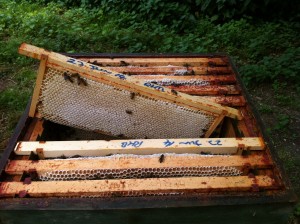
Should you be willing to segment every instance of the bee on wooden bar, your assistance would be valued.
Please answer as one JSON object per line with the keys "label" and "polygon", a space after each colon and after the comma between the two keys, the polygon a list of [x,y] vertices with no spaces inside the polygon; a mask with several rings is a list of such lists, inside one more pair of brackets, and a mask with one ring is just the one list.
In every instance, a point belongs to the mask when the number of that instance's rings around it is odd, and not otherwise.
{"label": "bee on wooden bar", "polygon": [[72,83],[74,82],[72,78],[69,76],[67,72],[64,72],[63,77],[64,75],[64,80],[68,81]]}
{"label": "bee on wooden bar", "polygon": [[127,115],[128,114],[132,114],[132,111],[130,110],[126,110]]}
{"label": "bee on wooden bar", "polygon": [[162,163],[164,162],[165,158],[164,154],[162,154],[159,158],[159,162]]}
{"label": "bee on wooden bar", "polygon": [[178,95],[178,92],[172,89],[171,91],[174,95]]}
{"label": "bee on wooden bar", "polygon": [[128,66],[130,64],[122,60],[121,62],[120,60],[120,66]]}
{"label": "bee on wooden bar", "polygon": [[182,65],[187,68],[190,67],[190,64],[186,63]]}
{"label": "bee on wooden bar", "polygon": [[130,95],[130,99],[134,100],[132,99],[134,99],[136,94],[133,92],[131,92]]}

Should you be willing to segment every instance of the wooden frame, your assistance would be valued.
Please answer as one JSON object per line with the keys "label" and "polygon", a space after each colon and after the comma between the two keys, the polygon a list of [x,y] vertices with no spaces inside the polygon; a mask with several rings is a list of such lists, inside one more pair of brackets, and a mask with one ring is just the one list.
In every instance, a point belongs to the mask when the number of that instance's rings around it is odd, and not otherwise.
{"label": "wooden frame", "polygon": [[136,195],[136,196],[148,194],[165,193],[179,193],[196,192],[229,191],[258,191],[262,189],[275,189],[280,186],[274,185],[274,180],[268,176],[258,176],[255,178],[250,178],[247,176],[239,176],[237,177],[195,177],[173,178],[160,178],[138,179],[101,180],[61,181],[33,182],[29,184],[25,184],[21,182],[2,182],[0,188],[0,197],[13,197],[17,195],[20,197],[24,197],[28,196],[33,197],[50,197],[65,196],[69,197],[88,196],[108,196],[112,197]]}
{"label": "wooden frame", "polygon": [[[172,80],[172,82],[180,82],[184,83],[195,82],[199,82],[201,86],[203,86],[215,83],[221,83],[219,82],[226,83],[232,83],[236,82],[234,76],[230,75],[220,75],[216,76],[200,75],[194,76],[196,75],[186,75],[182,76],[176,75],[178,76],[171,75],[165,76],[167,75],[136,75],[133,77],[135,77],[143,81],[147,81],[166,82],[166,84],[168,80]],[[112,69],[113,71],[113,68],[109,68]]]}
{"label": "wooden frame", "polygon": [[30,155],[31,152],[37,153],[37,150],[43,150],[43,153],[46,158],[53,157],[59,157],[63,155],[68,157],[76,155],[85,156],[105,156],[111,154],[138,154],[140,155],[160,153],[194,153],[201,154],[199,153],[222,154],[237,154],[240,145],[244,145],[244,150],[264,150],[265,144],[261,138],[200,138],[198,139],[145,139],[123,140],[118,140],[106,141],[102,140],[84,141],[57,141],[35,142],[18,142],[15,148],[15,153],[18,155]]}
{"label": "wooden frame", "polygon": [[41,60],[40,65],[38,70],[36,82],[33,94],[31,102],[30,110],[29,111],[29,115],[30,117],[34,117],[36,112],[36,107],[38,103],[38,100],[41,88],[42,82],[44,78],[44,75],[46,71],[46,68],[48,57],[47,55],[42,54],[40,60]]}
{"label": "wooden frame", "polygon": [[247,176],[249,169],[271,168],[273,164],[270,160],[266,159],[266,156],[260,155],[253,155],[246,158],[237,155],[231,156],[196,156],[188,155],[180,156],[170,155],[166,154],[162,163],[158,160],[159,156],[145,157],[106,157],[74,159],[46,160],[41,160],[33,162],[29,160],[13,160],[8,163],[5,169],[5,172],[10,175],[20,175],[31,170],[35,170],[39,174],[46,172],[50,172],[64,170],[62,171],[83,170],[115,170],[138,169],[157,169],[170,168],[209,167],[231,167],[241,171]]}
{"label": "wooden frame", "polygon": [[[80,60],[95,64],[100,66],[103,65],[109,65],[112,71],[113,70],[114,71],[132,75],[151,75],[155,73],[158,74],[172,75],[176,74],[176,71],[181,70],[186,70],[187,74],[202,75],[207,75],[213,73],[218,73],[229,74],[232,72],[226,67],[208,67],[209,61],[203,66],[193,66],[192,70],[191,67],[181,66],[159,66],[135,67],[141,63],[136,63],[134,59],[131,64],[127,63],[130,65],[134,65],[132,67],[128,67],[124,66],[118,67],[117,66],[122,64],[120,59],[114,59],[109,62],[102,61],[102,59],[98,64],[96,60],[88,60],[84,58],[80,58]],[[126,63],[127,59],[124,59]],[[212,60],[216,60],[214,59],[209,59]],[[117,62],[115,61],[118,60]]]}
{"label": "wooden frame", "polygon": [[194,98],[184,93],[178,93],[174,94],[171,89],[170,89],[153,84],[149,85],[149,83],[142,82],[138,79],[103,68],[75,59],[52,52],[30,45],[23,43],[19,49],[19,53],[31,57],[38,59],[41,59],[42,55],[47,55],[48,57],[47,66],[53,68],[61,70],[67,70],[74,73],[80,73],[83,77],[107,84],[115,86],[119,88],[128,90],[139,93],[146,96],[154,97],[161,100],[171,102],[181,106],[187,107],[191,109],[205,111],[209,114],[213,114],[216,116],[223,116],[223,111],[227,111],[227,116],[238,119],[242,119],[242,117],[238,110],[217,104],[213,102]]}

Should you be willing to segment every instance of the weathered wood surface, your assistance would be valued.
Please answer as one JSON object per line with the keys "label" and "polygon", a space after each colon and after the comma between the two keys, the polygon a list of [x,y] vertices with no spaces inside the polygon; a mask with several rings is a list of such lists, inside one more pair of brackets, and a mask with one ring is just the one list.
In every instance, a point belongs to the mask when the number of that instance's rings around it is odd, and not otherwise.
{"label": "weathered wood surface", "polygon": [[38,104],[38,100],[41,88],[42,82],[44,78],[44,74],[45,74],[47,68],[46,68],[48,57],[49,56],[45,55],[42,54],[40,58],[41,62],[38,70],[36,82],[33,94],[32,96],[31,105],[29,112],[29,117],[34,117],[36,109],[36,105]]}
{"label": "weathered wood surface", "polygon": [[6,173],[12,175],[19,175],[30,170],[35,170],[39,173],[49,172],[57,170],[62,170],[66,171],[73,170],[111,170],[134,169],[143,169],[152,168],[150,169],[173,168],[198,167],[233,167],[243,172],[245,172],[251,168],[270,168],[274,164],[263,155],[253,155],[246,157],[236,155],[232,156],[212,156],[190,155],[175,156],[170,154],[165,154],[163,163],[159,161],[158,156],[146,157],[107,157],[71,159],[49,160],[40,160],[36,161],[26,160],[11,160],[8,164],[5,170]]}
{"label": "weathered wood surface", "polygon": [[206,100],[210,100],[214,102],[218,103],[222,105],[233,106],[245,106],[246,102],[245,98],[242,96],[192,96],[197,98],[198,97],[202,98]]}
{"label": "weathered wood surface", "polygon": [[274,180],[268,176],[256,176],[254,179],[247,176],[238,176],[236,177],[195,177],[173,178],[159,178],[137,179],[102,180],[91,180],[87,181],[83,180],[75,181],[58,181],[36,182],[32,182],[29,184],[25,184],[21,182],[2,182],[0,188],[0,197],[13,197],[18,194],[21,197],[28,195],[32,197],[71,196],[106,195],[110,196],[119,195],[144,195],[148,193],[162,193],[185,192],[232,191],[257,191],[263,189],[268,189],[277,188],[274,184]]}
{"label": "weathered wood surface", "polygon": [[237,86],[233,85],[218,85],[198,86],[192,86],[182,85],[180,86],[170,86],[170,88],[176,91],[183,93],[194,95],[237,95],[241,93]]}
{"label": "weathered wood surface", "polygon": [[162,85],[172,85],[172,83],[179,84],[184,83],[182,84],[186,83],[190,85],[203,86],[214,84],[216,84],[235,83],[236,81],[235,77],[232,75],[228,75],[208,76],[210,75],[202,76],[204,75],[199,76],[187,75],[181,76],[177,76],[171,75],[173,76],[159,75],[137,75],[133,77],[135,77],[141,80],[149,82],[160,82],[164,84]]}
{"label": "weathered wood surface", "polygon": [[224,61],[224,59],[222,58],[208,58],[204,57],[200,58],[191,57],[177,58],[124,58],[120,57],[116,58],[100,58],[102,59],[90,57],[92,58],[87,59],[83,58],[79,58],[80,60],[85,61],[101,64],[104,66],[111,65],[109,66],[135,65],[147,67],[150,66],[181,66],[187,68],[185,67],[194,66],[209,66],[211,65],[212,67],[217,66],[224,66],[228,65],[228,61]]}
{"label": "weathered wood surface", "polygon": [[[130,75],[157,75],[162,74],[167,76],[171,75],[188,74],[194,74],[195,76],[202,75],[221,75],[230,74],[232,71],[227,67],[218,67],[196,66],[191,67],[177,66],[154,66],[142,67],[137,65],[135,66],[129,66],[131,65],[119,67],[113,66],[109,66],[109,64],[103,63],[102,65],[101,60],[98,59],[99,63],[95,63],[96,65],[109,67],[110,69],[114,71],[119,72]],[[85,59],[81,59],[79,60],[85,61],[89,63],[93,63],[93,61],[89,62],[90,61]],[[186,73],[183,72],[186,71]]]}

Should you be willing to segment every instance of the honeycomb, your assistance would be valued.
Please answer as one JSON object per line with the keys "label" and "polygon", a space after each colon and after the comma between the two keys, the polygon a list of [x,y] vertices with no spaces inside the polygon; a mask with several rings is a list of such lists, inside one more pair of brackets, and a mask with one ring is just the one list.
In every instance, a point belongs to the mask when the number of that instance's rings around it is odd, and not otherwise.
{"label": "honeycomb", "polygon": [[81,195],[81,198],[94,198],[113,197],[133,197],[150,196],[171,196],[169,195],[176,196],[182,195],[185,193],[183,192],[146,192],[128,191],[124,191],[120,192],[112,192],[100,193],[93,195]]}
{"label": "honeycomb", "polygon": [[119,89],[113,86],[81,78],[88,85],[78,85],[75,80],[72,82],[64,77],[64,72],[48,67],[42,85],[37,110],[44,118],[53,122],[72,127],[106,134],[120,137],[125,136],[131,138],[192,138],[202,136],[212,123],[216,117],[210,114],[203,113],[199,111],[179,106],[174,103],[166,102],[152,98],[133,93],[126,90]]}
{"label": "honeycomb", "polygon": [[158,84],[159,85],[167,86],[174,85],[189,85],[206,86],[210,84],[208,81],[206,81],[197,79],[181,80],[177,80],[166,78],[164,78],[160,80],[152,79],[146,80],[144,81],[152,83],[154,82]]}
{"label": "honeycomb", "polygon": [[[112,169],[92,169],[58,170],[49,171],[44,173],[39,173],[39,179],[43,181],[57,181],[80,180],[103,179],[125,179],[148,178],[178,177],[193,177],[216,176],[236,176],[241,175],[241,171],[234,167],[224,166],[203,166],[202,167],[200,163],[199,166],[171,167],[162,167],[158,165],[157,167],[145,168]],[[106,157],[90,157],[72,158],[67,160],[75,161],[83,159],[96,158],[101,160],[105,159],[118,160],[124,158],[131,158],[135,157],[144,158],[150,157],[159,159],[162,154],[146,155],[121,155],[114,155]],[[175,157],[185,156],[186,157],[199,156],[204,157],[211,156],[209,155],[183,154],[176,154],[166,153],[164,155],[171,159]]]}

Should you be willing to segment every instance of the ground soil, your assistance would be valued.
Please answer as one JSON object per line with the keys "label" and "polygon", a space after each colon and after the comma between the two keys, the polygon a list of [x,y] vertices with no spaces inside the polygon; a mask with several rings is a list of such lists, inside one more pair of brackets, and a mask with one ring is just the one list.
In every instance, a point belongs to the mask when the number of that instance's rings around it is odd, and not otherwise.
{"label": "ground soil", "polygon": [[[276,101],[276,93],[271,85],[263,85],[252,88],[249,88],[248,91],[253,101],[255,106],[258,110],[261,118],[274,145],[274,148],[279,157],[282,164],[291,182],[293,187],[299,198],[300,198],[300,116],[299,105],[297,100],[292,103],[292,105],[284,105],[284,103]],[[278,126],[278,117],[282,114],[289,116],[289,120],[288,125]],[[297,99],[297,93],[291,92],[289,88],[281,90],[280,95],[290,95],[293,99]],[[265,112],[264,107],[268,106],[268,112]]]}

